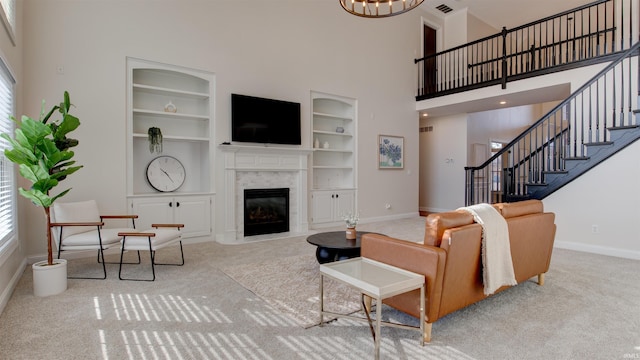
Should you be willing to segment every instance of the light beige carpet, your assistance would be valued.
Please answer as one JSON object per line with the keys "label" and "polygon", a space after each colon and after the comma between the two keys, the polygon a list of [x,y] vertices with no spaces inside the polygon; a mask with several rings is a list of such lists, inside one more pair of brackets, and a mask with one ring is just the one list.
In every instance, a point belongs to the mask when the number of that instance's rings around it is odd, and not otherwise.
{"label": "light beige carpet", "polygon": [[[263,262],[256,264],[247,264],[220,268],[223,272],[276,309],[290,317],[299,325],[306,328],[319,324],[319,305],[320,280],[319,265],[315,257],[311,255],[300,255],[287,257]],[[360,309],[360,295],[356,290],[346,285],[325,277],[324,282],[324,304],[325,310],[337,313],[352,313]],[[325,316],[325,321],[333,318]]]}
{"label": "light beige carpet", "polygon": [[[26,269],[0,317],[0,360],[77,360],[96,359],[105,360],[242,359],[367,360],[373,358],[374,344],[367,322],[341,318],[323,327],[304,328],[291,318],[229,277],[221,269],[281,260],[305,255],[312,260],[315,247],[307,243],[304,237],[235,245],[227,245],[211,242],[185,245],[185,266],[157,266],[155,282],[118,281],[118,265],[107,264],[107,280],[69,280],[69,289],[62,294],[46,298],[33,296],[31,268]],[[483,360],[506,359],[531,360],[566,359],[613,359],[636,358],[640,357],[640,281],[640,261],[609,257],[555,248],[544,286],[537,285],[533,279],[448,315],[433,324],[432,343],[421,347],[417,331],[387,327],[382,328],[381,360],[440,359]],[[402,239],[417,241],[424,236],[424,217],[363,224],[358,229],[383,233]],[[70,271],[76,274],[100,273],[101,268],[92,257],[69,261]],[[418,320],[388,308],[383,308],[383,319],[403,323]],[[279,294],[288,293],[286,304],[299,292],[319,293],[319,284],[311,279],[309,289],[277,290]],[[149,257],[145,254],[142,266],[132,265],[127,268],[131,275],[149,275]],[[156,254],[160,262],[176,261],[178,253],[174,247]],[[274,280],[270,287],[285,286]],[[289,277],[299,278],[297,272]]]}

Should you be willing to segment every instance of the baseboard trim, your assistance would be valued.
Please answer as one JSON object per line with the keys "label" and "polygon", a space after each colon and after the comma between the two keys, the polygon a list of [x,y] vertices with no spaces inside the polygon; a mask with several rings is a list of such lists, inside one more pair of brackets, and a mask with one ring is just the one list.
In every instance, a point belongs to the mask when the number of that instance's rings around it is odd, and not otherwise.
{"label": "baseboard trim", "polygon": [[554,241],[554,247],[557,248],[571,250],[602,255],[623,258],[635,260],[640,260],[640,252],[636,251],[612,248],[608,247],[571,242],[561,241]]}
{"label": "baseboard trim", "polygon": [[[85,258],[90,257],[95,257],[97,261],[97,250],[85,250],[83,251],[76,250],[72,251],[66,251],[62,252],[62,258],[69,260]],[[27,258],[27,263],[32,264],[36,262],[41,261],[47,260],[47,254],[40,254],[38,255],[32,255]],[[104,255],[111,255],[120,253],[120,249],[112,248],[104,250]],[[57,258],[57,251],[54,251],[53,255],[54,259]]]}
{"label": "baseboard trim", "polygon": [[16,287],[26,268],[27,263],[27,259],[23,258],[20,265],[12,276],[9,282],[0,296],[0,314],[2,314]]}
{"label": "baseboard trim", "polygon": [[382,221],[387,221],[405,219],[409,218],[420,217],[419,212],[410,212],[412,213],[407,213],[390,215],[377,217],[373,217],[360,219],[359,223],[363,224],[368,223],[370,223]]}
{"label": "baseboard trim", "polygon": [[431,213],[440,213],[445,212],[452,211],[452,209],[434,208],[432,207],[419,207],[419,211]]}

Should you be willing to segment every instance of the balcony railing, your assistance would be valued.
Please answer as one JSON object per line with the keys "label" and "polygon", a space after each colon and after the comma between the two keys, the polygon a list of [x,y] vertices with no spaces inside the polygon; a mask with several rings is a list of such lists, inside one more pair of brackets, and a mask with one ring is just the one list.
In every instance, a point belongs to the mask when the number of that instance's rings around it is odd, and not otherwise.
{"label": "balcony railing", "polygon": [[499,84],[505,89],[508,82],[553,72],[610,60],[616,54],[630,48],[638,38],[638,0],[601,0],[512,29],[503,28],[502,32],[457,47],[415,60],[418,68],[418,78],[417,101]]}

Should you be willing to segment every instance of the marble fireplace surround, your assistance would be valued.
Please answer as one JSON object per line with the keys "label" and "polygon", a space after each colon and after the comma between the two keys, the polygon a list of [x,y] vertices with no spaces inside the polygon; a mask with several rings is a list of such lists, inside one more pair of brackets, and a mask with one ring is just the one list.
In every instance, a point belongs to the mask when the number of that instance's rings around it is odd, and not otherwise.
{"label": "marble fireplace surround", "polygon": [[[309,227],[307,213],[308,203],[308,157],[312,149],[282,147],[237,145],[220,145],[219,149],[224,153],[224,207],[225,211],[224,234],[216,236],[218,242],[228,244],[239,244],[247,242],[297,236],[308,233]],[[245,237],[243,212],[244,194],[244,189],[259,189],[262,188],[290,188],[290,205],[290,232]]]}

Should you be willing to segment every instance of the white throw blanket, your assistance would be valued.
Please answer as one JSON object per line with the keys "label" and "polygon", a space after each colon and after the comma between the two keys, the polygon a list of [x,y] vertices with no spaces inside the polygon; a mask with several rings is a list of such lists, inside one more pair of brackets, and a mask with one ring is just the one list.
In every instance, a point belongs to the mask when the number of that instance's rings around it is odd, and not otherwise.
{"label": "white throw blanket", "polygon": [[482,252],[483,272],[484,294],[488,296],[492,294],[503,285],[516,285],[516,282],[510,250],[510,245],[507,221],[502,216],[494,207],[489,204],[478,204],[458,209],[466,211],[472,214],[476,222],[482,226]]}

